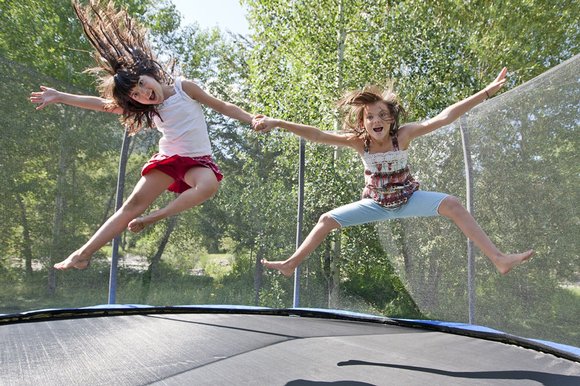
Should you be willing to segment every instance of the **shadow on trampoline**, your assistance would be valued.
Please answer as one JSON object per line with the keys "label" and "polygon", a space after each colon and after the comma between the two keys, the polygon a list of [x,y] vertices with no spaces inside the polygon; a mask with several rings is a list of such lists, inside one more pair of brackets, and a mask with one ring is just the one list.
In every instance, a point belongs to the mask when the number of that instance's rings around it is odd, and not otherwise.
{"label": "shadow on trampoline", "polygon": [[337,363],[337,366],[368,366],[383,367],[406,370],[439,375],[456,378],[479,379],[510,380],[528,380],[538,382],[544,385],[565,386],[571,386],[580,385],[580,376],[547,373],[538,371],[520,370],[484,371],[453,371],[431,368],[415,366],[384,363],[363,361],[359,360],[351,360]]}

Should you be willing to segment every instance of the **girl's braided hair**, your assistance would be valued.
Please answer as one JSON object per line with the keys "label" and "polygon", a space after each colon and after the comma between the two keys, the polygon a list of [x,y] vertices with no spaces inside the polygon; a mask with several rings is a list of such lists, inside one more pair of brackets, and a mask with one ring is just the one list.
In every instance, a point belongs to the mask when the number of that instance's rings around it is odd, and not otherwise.
{"label": "girl's braided hair", "polygon": [[357,90],[348,92],[337,102],[344,115],[343,128],[346,132],[350,132],[363,139],[368,146],[370,139],[364,127],[364,111],[366,106],[378,102],[384,102],[394,120],[389,129],[390,136],[396,136],[400,123],[400,117],[405,115],[406,113],[399,101],[397,96],[393,91],[391,86],[384,87],[375,85],[364,86],[363,90]]}
{"label": "girl's braided hair", "polygon": [[98,89],[102,97],[113,101],[107,108],[112,110],[116,107],[121,107],[123,111],[121,121],[128,127],[130,135],[140,131],[144,125],[153,126],[153,116],[159,115],[156,105],[144,105],[133,100],[130,96],[130,92],[138,84],[140,76],[149,75],[159,82],[164,83],[168,82],[170,77],[156,60],[146,39],[146,30],[129,16],[125,9],[116,10],[113,1],[92,0],[84,7],[79,4],[77,0],[73,0],[72,4],[75,12],[89,41],[94,48],[97,66],[86,70],[98,76]]}

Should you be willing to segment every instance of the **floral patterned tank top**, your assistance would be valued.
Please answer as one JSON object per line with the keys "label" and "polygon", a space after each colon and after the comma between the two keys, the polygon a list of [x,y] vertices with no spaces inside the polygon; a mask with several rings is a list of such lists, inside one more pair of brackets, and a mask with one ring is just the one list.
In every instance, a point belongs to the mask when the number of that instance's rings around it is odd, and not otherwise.
{"label": "floral patterned tank top", "polygon": [[361,158],[365,168],[365,187],[362,193],[362,198],[370,198],[383,207],[393,209],[405,204],[414,192],[419,189],[420,184],[411,176],[408,164],[408,150],[399,150],[397,137],[393,135],[392,140],[394,150],[386,152],[372,154],[368,152],[368,145],[365,145],[364,153]]}

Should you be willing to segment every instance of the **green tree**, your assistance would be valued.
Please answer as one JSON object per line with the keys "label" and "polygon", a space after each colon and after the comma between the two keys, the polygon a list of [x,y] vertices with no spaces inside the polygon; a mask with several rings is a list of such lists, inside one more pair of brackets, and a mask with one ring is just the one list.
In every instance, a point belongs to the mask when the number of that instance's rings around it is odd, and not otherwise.
{"label": "green tree", "polygon": [[[13,158],[15,162],[9,194],[15,197],[22,221],[28,228],[38,223],[38,230],[22,229],[23,238],[17,237],[28,261],[34,256],[48,267],[65,256],[100,224],[94,219],[101,219],[103,214],[95,216],[105,205],[97,199],[99,189],[114,189],[115,173],[108,174],[110,163],[117,164],[110,154],[115,154],[119,146],[122,132],[112,118],[88,112],[80,112],[76,109],[60,106],[51,107],[41,112],[35,112],[33,105],[28,102],[28,94],[43,84],[78,93],[94,93],[87,90],[94,80],[82,71],[94,64],[90,49],[68,1],[49,3],[37,1],[25,2],[2,1],[1,5],[0,54],[8,60],[24,63],[26,67],[12,64],[13,72],[5,72],[7,85],[14,84],[5,91],[15,94],[4,99],[2,111],[21,112],[14,124],[7,127],[11,134],[5,138],[8,158]],[[49,270],[48,286],[51,293],[57,287],[54,272]],[[22,148],[38,151],[32,158],[29,151],[15,151]],[[39,241],[35,248],[31,248],[30,238]],[[91,180],[102,185],[90,184]],[[144,10],[140,5],[133,8]],[[19,137],[25,138],[25,143]]]}

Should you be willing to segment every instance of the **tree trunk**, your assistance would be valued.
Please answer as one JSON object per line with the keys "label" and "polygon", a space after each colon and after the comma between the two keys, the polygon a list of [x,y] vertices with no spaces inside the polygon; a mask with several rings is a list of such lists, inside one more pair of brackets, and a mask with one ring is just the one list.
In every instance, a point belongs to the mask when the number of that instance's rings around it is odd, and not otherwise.
{"label": "tree trunk", "polygon": [[49,270],[47,286],[48,294],[51,296],[55,294],[57,285],[56,276],[56,272],[52,267],[56,262],[62,260],[64,255],[62,244],[61,236],[63,232],[64,217],[66,200],[65,198],[66,178],[68,170],[67,149],[65,138],[66,134],[63,129],[59,143],[59,159],[56,190],[55,201],[55,209],[52,230],[52,239],[49,257]]}
{"label": "tree trunk", "polygon": [[161,239],[156,253],[152,257],[149,264],[147,271],[143,274],[142,288],[142,292],[140,302],[142,303],[146,303],[149,296],[150,286],[151,288],[151,282],[158,277],[158,270],[160,261],[167,244],[172,233],[176,226],[178,217],[179,216],[175,215],[167,219],[167,227]]}
{"label": "tree trunk", "polygon": [[22,253],[24,257],[25,261],[25,268],[26,276],[28,277],[32,276],[32,252],[31,248],[32,242],[30,234],[30,230],[27,219],[26,208],[20,194],[16,194],[16,198],[18,205],[20,209],[21,217],[21,223],[23,230],[23,240]]}
{"label": "tree trunk", "polygon": [[411,283],[413,278],[413,269],[412,264],[413,264],[411,252],[406,241],[407,228],[405,224],[405,221],[401,220],[396,220],[400,225],[400,236],[399,234],[401,252],[403,256],[404,265],[405,277],[408,283]]}
{"label": "tree trunk", "polygon": [[263,255],[263,248],[259,247],[256,253],[254,261],[255,261],[254,280],[254,305],[259,307],[260,301],[260,291],[262,287],[263,281],[263,266],[261,262]]}

